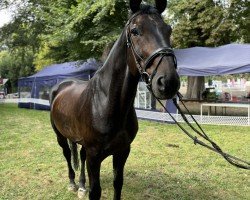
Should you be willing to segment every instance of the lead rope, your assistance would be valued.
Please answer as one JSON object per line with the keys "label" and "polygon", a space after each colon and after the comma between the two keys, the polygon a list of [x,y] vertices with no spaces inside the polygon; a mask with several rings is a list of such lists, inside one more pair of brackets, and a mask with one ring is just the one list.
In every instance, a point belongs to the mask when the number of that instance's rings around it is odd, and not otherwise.
{"label": "lead rope", "polygon": [[209,142],[212,146],[210,146],[197,138],[197,137],[189,133],[173,116],[167,109],[163,104],[154,94],[150,86],[147,86],[148,90],[150,91],[153,96],[160,104],[173,120],[178,126],[187,136],[193,140],[195,145],[198,144],[209,149],[210,150],[215,152],[221,155],[226,161],[235,166],[239,168],[246,169],[250,170],[250,163],[222,151],[222,149],[214,142],[210,139],[202,128],[198,123],[185,105],[182,100],[182,96],[178,91],[177,96],[179,97],[180,101],[186,110],[200,130],[200,131],[195,128],[188,120],[184,113],[182,111],[177,102],[176,98],[172,99],[176,107],[181,115],[183,119],[192,130],[204,139]]}
{"label": "lead rope", "polygon": [[[146,67],[144,70],[140,64],[140,62],[144,60],[141,57],[137,52],[134,47],[133,43],[130,38],[130,33],[128,29],[126,30],[127,48],[131,48],[132,54],[135,59],[136,65],[143,79],[146,83],[148,89],[151,93],[161,105],[173,120],[185,134],[193,140],[195,145],[198,144],[207,148],[210,150],[215,152],[219,154],[225,158],[229,163],[237,167],[250,170],[250,163],[248,162],[223,152],[221,148],[214,142],[209,138],[201,127],[189,111],[185,105],[182,100],[182,96],[178,91],[177,95],[179,96],[180,100],[187,112],[191,117],[200,130],[200,131],[195,128],[188,120],[184,113],[182,111],[177,103],[176,98],[173,101],[176,107],[180,113],[182,117],[189,127],[196,133],[211,144],[213,146],[210,146],[191,134],[179,123],[176,120],[172,115],[162,103],[154,94],[151,88],[151,83],[153,78],[156,73],[158,67],[165,56],[169,56],[173,57],[175,66],[176,69],[177,65],[177,61],[172,49],[168,48],[163,48],[159,49],[149,57],[146,61]],[[150,77],[149,75],[146,71],[146,70],[148,63],[158,55],[162,56],[159,61],[157,66],[153,73],[152,73]],[[127,28],[131,21],[132,19],[130,19],[127,24]],[[138,15],[134,15],[133,17],[137,16]]]}

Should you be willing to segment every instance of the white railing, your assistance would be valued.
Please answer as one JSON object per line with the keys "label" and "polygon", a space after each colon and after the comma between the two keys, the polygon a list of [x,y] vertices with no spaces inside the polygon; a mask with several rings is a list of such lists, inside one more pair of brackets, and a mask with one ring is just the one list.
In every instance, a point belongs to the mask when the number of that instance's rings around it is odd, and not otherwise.
{"label": "white railing", "polygon": [[[248,116],[209,116],[193,115],[193,116],[198,123],[203,124],[223,125],[227,125],[244,126],[250,126],[250,120]],[[174,123],[173,119],[172,119],[168,113],[154,111],[146,110],[136,110],[137,116],[138,118],[143,119],[162,122]],[[174,118],[179,122],[184,122],[180,114],[173,114]],[[194,123],[194,122],[191,117],[192,116],[186,115],[187,119],[192,123]]]}
{"label": "white railing", "polygon": [[[250,126],[250,120],[248,116],[217,116],[193,115],[196,121],[201,124],[225,125],[246,126]],[[162,122],[175,123],[174,122],[168,113],[154,111],[148,110],[144,110],[136,109],[137,118],[142,119],[156,121]],[[29,98],[22,98],[20,99],[2,99],[1,98],[0,103],[16,103],[20,102],[25,103],[34,103],[48,106],[50,105],[48,100]],[[180,114],[173,114],[174,118],[179,122],[184,122]],[[192,118],[188,115],[187,116],[188,119],[192,124],[193,122]]]}
{"label": "white railing", "polygon": [[32,103],[44,105],[48,106],[50,105],[48,100],[41,99],[29,98],[16,98],[14,99],[2,99],[1,98],[0,103]]}

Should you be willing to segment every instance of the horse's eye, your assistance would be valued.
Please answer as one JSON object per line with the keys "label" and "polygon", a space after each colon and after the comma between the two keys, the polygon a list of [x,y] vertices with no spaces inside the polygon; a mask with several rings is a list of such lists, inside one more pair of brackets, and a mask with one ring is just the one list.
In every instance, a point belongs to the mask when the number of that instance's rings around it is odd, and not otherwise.
{"label": "horse's eye", "polygon": [[136,36],[140,35],[139,30],[137,28],[133,28],[132,30],[131,28],[131,35],[132,33],[135,37]]}

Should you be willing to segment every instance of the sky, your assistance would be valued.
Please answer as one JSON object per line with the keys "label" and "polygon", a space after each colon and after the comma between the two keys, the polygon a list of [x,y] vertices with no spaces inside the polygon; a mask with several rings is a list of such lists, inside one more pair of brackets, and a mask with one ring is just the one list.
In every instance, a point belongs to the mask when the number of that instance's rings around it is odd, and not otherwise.
{"label": "sky", "polygon": [[1,27],[5,24],[9,22],[11,19],[11,13],[6,9],[2,10],[0,10],[0,27]]}

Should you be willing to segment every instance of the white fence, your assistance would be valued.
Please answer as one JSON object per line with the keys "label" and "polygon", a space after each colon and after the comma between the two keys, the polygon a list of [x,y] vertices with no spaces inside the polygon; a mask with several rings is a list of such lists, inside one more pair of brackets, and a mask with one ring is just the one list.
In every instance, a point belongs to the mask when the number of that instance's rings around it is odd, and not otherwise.
{"label": "white fence", "polygon": [[[244,126],[250,126],[250,121],[249,117],[233,116],[209,116],[193,115],[193,116],[198,123],[203,124],[223,125],[227,125]],[[156,121],[163,122],[174,123],[173,119],[172,119],[168,113],[160,112],[156,112],[148,110],[136,110],[137,116],[138,118],[143,119]],[[179,122],[184,122],[180,114],[173,114],[174,118]],[[186,115],[187,119],[192,123],[194,123],[190,115]]]}
{"label": "white fence", "polygon": [[48,100],[39,99],[31,98],[17,98],[13,99],[2,99],[1,98],[0,103],[20,103],[18,102],[25,103],[32,103],[44,105],[48,106],[50,105]]}
{"label": "white fence", "polygon": [[[229,125],[234,126],[232,125],[239,126],[250,126],[250,121],[249,117],[233,116],[219,116],[193,115],[196,121],[201,124],[225,125]],[[137,116],[140,120],[141,119],[156,121],[163,122],[174,123],[174,122],[168,113],[154,111],[148,110],[144,110],[136,109]],[[10,103],[27,102],[31,102],[40,104],[45,105],[49,105],[49,101],[47,100],[37,99],[27,98],[25,99],[2,99],[1,98],[0,103]],[[174,118],[179,122],[184,122],[180,114],[173,114]],[[188,115],[187,116],[188,119],[192,124],[193,122],[192,118]]]}

